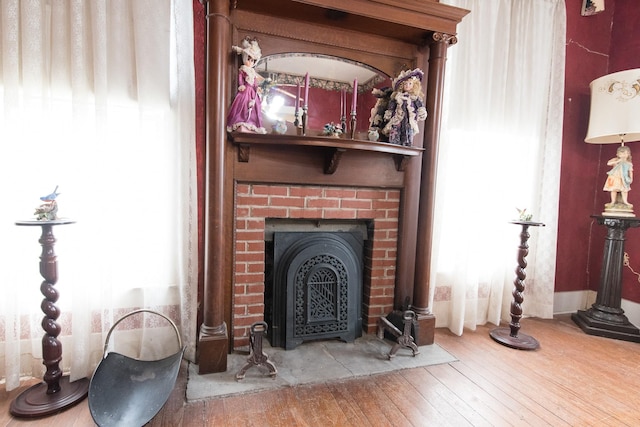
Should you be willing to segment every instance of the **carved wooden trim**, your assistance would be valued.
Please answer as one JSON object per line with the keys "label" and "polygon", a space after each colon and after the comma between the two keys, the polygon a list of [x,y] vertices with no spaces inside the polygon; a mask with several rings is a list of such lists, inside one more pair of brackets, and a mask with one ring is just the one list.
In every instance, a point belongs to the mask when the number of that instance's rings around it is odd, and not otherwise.
{"label": "carved wooden trim", "polygon": [[238,161],[244,163],[249,162],[250,154],[251,147],[250,144],[238,144]]}
{"label": "carved wooden trim", "polygon": [[457,36],[439,32],[433,32],[432,37],[433,41],[438,42],[443,42],[449,45],[453,45],[457,43]]}
{"label": "carved wooden trim", "polygon": [[339,165],[341,157],[347,150],[343,148],[333,148],[328,150],[325,159],[325,163],[324,174],[333,174],[337,169]]}

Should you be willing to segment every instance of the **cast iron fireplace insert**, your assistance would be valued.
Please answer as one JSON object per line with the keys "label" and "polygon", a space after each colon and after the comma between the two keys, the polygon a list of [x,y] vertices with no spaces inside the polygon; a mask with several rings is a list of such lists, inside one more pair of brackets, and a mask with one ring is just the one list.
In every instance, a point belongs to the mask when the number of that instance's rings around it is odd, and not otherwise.
{"label": "cast iron fireplace insert", "polygon": [[305,232],[288,232],[274,232],[272,252],[273,256],[272,273],[266,275],[267,280],[271,280],[271,286],[267,285],[266,308],[266,318],[271,320],[271,345],[292,349],[305,341],[321,339],[337,338],[350,343],[362,334],[363,237],[361,232]]}

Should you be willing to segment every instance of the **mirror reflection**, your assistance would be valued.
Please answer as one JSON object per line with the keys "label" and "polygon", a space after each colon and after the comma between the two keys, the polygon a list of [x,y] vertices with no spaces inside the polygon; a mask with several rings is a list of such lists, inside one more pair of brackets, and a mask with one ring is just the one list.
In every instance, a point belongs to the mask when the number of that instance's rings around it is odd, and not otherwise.
{"label": "mirror reflection", "polygon": [[[391,78],[378,70],[365,64],[333,56],[299,53],[287,53],[263,56],[255,67],[256,71],[267,79],[263,85],[263,117],[265,121],[275,123],[280,120],[284,121],[289,129],[287,133],[295,133],[294,123],[301,123],[303,106],[308,106],[307,135],[319,135],[327,123],[339,124],[344,121],[348,131],[351,123],[351,113],[355,106],[357,132],[366,134],[372,107],[376,104],[376,98],[372,93],[373,89],[391,86]],[[308,73],[309,88],[304,87]],[[357,83],[357,92],[354,98],[354,83]]]}

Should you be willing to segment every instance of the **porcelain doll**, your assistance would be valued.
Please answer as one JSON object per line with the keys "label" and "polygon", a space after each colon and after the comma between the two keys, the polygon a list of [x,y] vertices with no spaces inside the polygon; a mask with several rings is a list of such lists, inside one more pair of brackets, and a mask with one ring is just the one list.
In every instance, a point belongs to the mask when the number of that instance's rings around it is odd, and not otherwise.
{"label": "porcelain doll", "polygon": [[618,194],[620,194],[621,201],[624,207],[634,207],[628,201],[628,193],[631,189],[631,184],[633,180],[633,169],[631,152],[629,146],[619,146],[616,152],[616,157],[611,159],[606,164],[613,167],[607,174],[608,175],[603,190],[611,192],[611,203],[606,204],[604,208],[613,208],[618,202]]}
{"label": "porcelain doll", "polygon": [[400,73],[397,78],[393,80],[393,92],[389,100],[388,106],[384,116],[385,125],[381,132],[387,139],[389,143],[405,146],[412,146],[414,137],[419,131],[418,122],[426,120],[427,112],[424,106],[422,96],[421,81],[424,74],[419,68],[412,70],[406,70]]}
{"label": "porcelain doll", "polygon": [[251,132],[264,134],[266,131],[262,124],[261,97],[261,92],[260,85],[265,79],[256,72],[254,68],[261,56],[261,51],[256,39],[247,37],[242,42],[242,46],[232,46],[233,51],[241,55],[243,64],[240,68],[238,74],[238,84],[237,93],[230,107],[227,117],[227,131],[231,132],[235,131],[240,132]]}

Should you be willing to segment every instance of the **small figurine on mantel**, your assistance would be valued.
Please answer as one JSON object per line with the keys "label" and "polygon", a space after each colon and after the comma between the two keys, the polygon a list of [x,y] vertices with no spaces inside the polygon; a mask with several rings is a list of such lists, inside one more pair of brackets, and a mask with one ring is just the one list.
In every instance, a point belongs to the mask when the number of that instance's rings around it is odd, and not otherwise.
{"label": "small figurine on mantel", "polygon": [[387,141],[387,136],[380,133],[387,123],[384,118],[393,90],[391,87],[384,87],[382,88],[373,88],[372,95],[377,98],[374,106],[371,111],[369,122],[369,131],[368,129],[369,140],[374,141],[380,140],[381,141]]}
{"label": "small figurine on mantel", "polygon": [[53,221],[57,219],[58,206],[56,201],[57,197],[60,193],[57,192],[59,186],[56,186],[53,192],[45,196],[41,196],[40,199],[43,203],[35,209],[34,216],[35,214],[38,221]]}
{"label": "small figurine on mantel", "polygon": [[246,37],[242,42],[242,46],[232,46],[232,50],[236,53],[242,56],[242,60],[243,64],[240,68],[238,74],[238,84],[237,93],[230,107],[227,117],[227,131],[250,132],[265,134],[266,130],[262,124],[261,90],[260,85],[266,80],[255,71],[255,66],[261,57],[261,51],[256,38]]}
{"label": "small figurine on mantel", "polygon": [[420,68],[402,71],[397,78],[393,80],[393,92],[389,100],[388,106],[385,112],[384,117],[385,125],[381,132],[387,138],[389,143],[405,146],[412,146],[414,137],[419,131],[418,122],[426,120],[427,114],[426,108],[424,107],[421,83],[424,73]]}
{"label": "small figurine on mantel", "polygon": [[611,195],[611,202],[605,204],[605,210],[602,215],[609,216],[617,216],[634,217],[633,205],[628,202],[628,193],[631,189],[631,184],[633,181],[633,167],[630,147],[623,145],[617,148],[616,156],[607,162],[607,166],[612,166],[611,170],[607,172],[607,179],[604,185],[603,191],[609,191]]}

